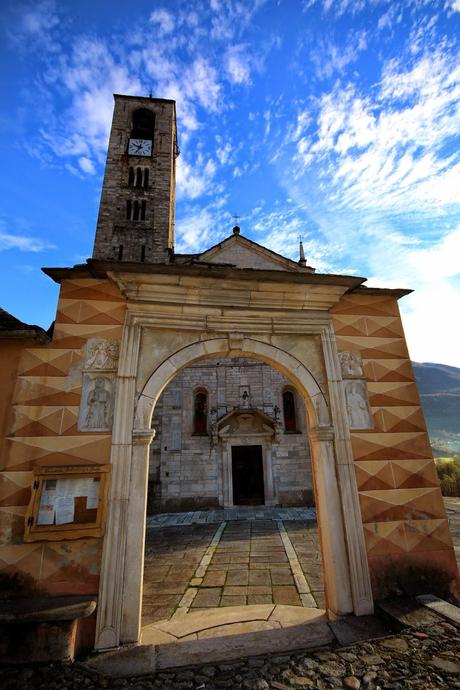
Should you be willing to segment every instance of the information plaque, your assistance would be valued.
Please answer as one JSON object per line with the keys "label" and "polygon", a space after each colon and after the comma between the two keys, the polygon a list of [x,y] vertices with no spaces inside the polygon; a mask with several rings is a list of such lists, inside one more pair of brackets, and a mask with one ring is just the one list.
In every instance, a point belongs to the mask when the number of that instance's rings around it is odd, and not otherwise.
{"label": "information plaque", "polygon": [[36,468],[31,500],[26,517],[25,532],[25,541],[71,539],[86,536],[102,536],[106,498],[106,480],[109,466],[76,466],[74,467],[42,467]]}

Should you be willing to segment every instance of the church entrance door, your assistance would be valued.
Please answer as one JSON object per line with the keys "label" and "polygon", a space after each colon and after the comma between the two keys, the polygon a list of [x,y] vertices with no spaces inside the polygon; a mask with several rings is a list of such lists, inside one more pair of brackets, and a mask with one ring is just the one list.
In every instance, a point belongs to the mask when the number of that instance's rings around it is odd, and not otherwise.
{"label": "church entrance door", "polygon": [[232,446],[232,466],[233,488],[233,501],[234,505],[262,505],[265,503],[264,498],[264,484],[263,469],[262,446],[258,445],[246,445],[244,446]]}

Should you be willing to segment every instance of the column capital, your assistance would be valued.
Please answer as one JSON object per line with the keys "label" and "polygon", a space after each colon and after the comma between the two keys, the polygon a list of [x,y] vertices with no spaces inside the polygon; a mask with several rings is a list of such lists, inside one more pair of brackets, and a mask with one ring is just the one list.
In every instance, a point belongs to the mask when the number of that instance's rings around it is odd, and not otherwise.
{"label": "column capital", "polygon": [[309,433],[312,441],[333,441],[335,435],[333,427],[328,427],[324,426],[320,427],[316,426],[316,427],[311,428]]}
{"label": "column capital", "polygon": [[139,429],[134,429],[132,433],[132,439],[133,445],[149,445],[154,438],[156,433],[154,429],[145,429],[147,430]]}

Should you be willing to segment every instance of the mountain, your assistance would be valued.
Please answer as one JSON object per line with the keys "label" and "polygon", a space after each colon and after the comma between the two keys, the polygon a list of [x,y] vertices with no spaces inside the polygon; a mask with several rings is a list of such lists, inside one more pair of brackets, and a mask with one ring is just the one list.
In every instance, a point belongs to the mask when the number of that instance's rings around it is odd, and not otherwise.
{"label": "mountain", "polygon": [[460,368],[436,363],[419,363],[413,362],[412,364],[416,378],[433,450],[436,456],[445,456],[460,452]]}

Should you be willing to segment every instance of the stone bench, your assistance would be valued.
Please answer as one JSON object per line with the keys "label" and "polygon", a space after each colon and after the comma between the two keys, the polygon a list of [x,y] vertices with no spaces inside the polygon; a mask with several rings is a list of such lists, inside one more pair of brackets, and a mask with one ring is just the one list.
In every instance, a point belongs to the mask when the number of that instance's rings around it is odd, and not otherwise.
{"label": "stone bench", "polygon": [[25,663],[64,660],[74,660],[80,650],[92,648],[92,635],[93,621],[89,620],[96,608],[97,601],[95,597],[81,596],[54,596],[46,597],[14,598],[0,600],[0,663]]}

